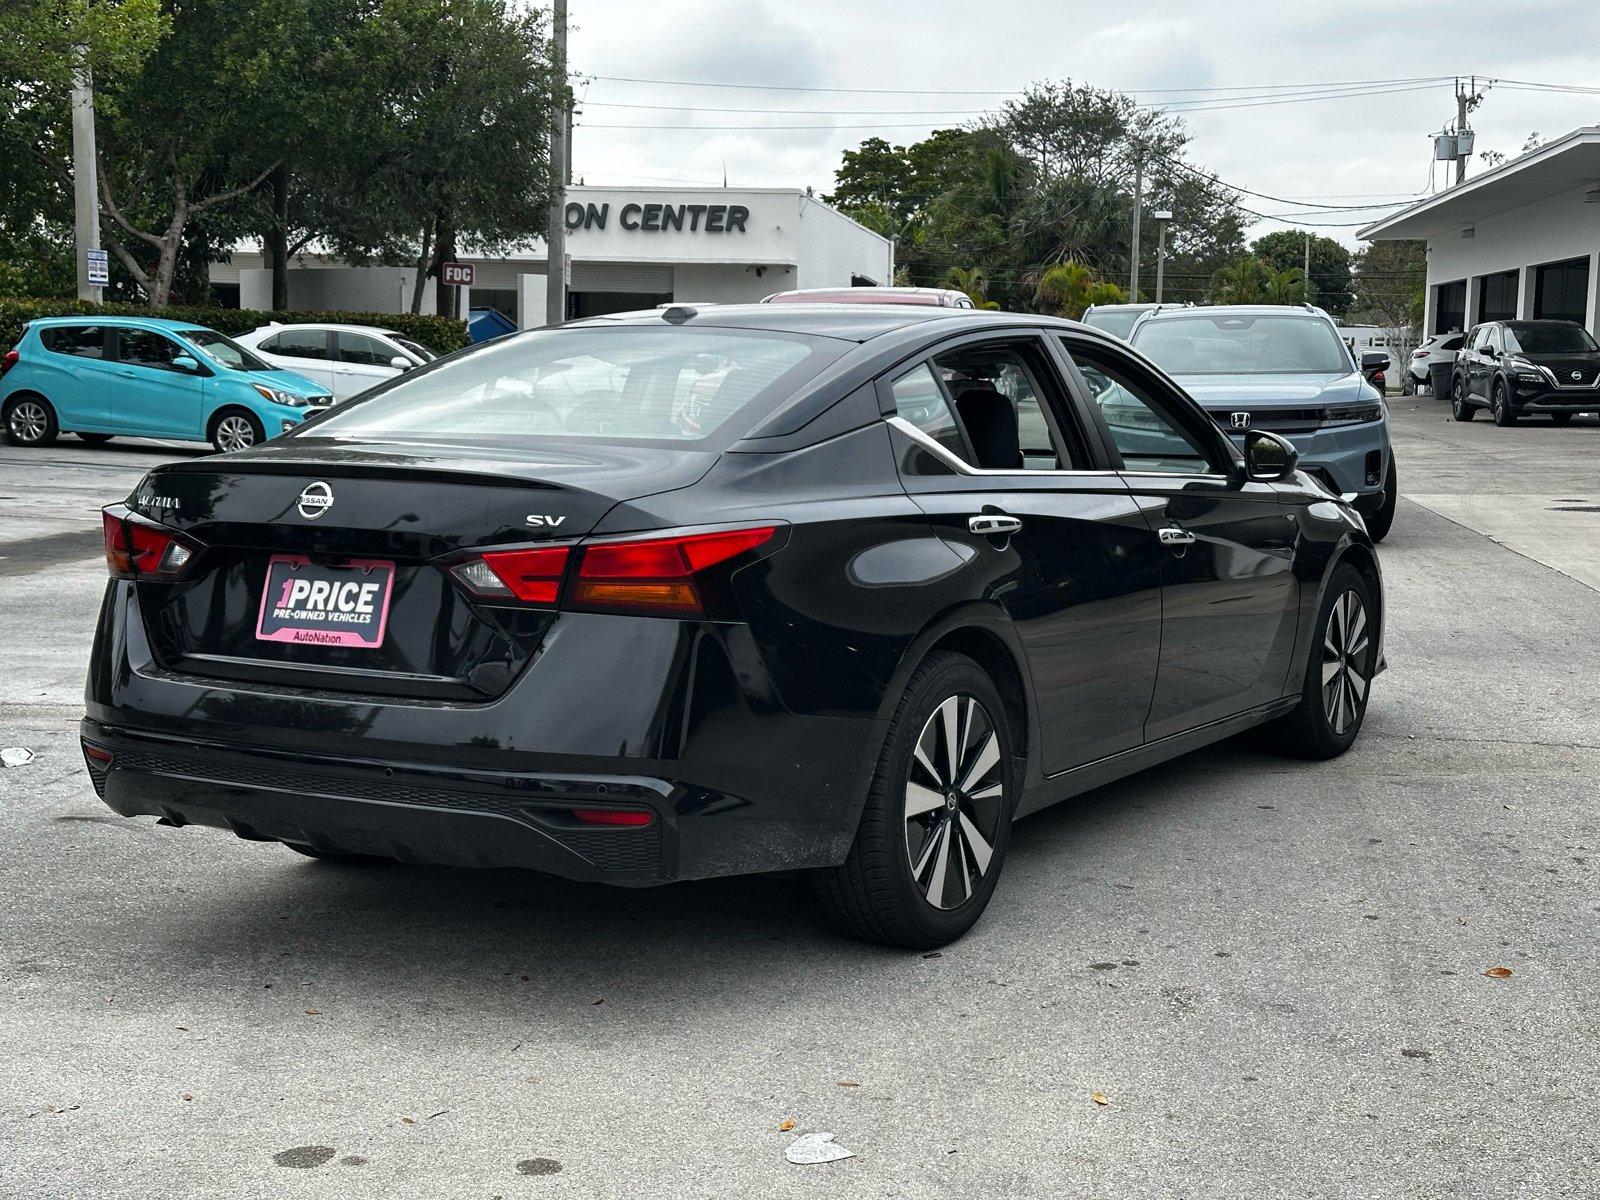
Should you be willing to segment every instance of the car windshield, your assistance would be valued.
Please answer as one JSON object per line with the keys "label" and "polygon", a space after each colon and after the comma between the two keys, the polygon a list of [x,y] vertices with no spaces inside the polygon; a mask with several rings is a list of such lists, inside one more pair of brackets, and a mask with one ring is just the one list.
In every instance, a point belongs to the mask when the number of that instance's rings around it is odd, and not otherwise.
{"label": "car windshield", "polygon": [[389,333],[390,339],[424,363],[432,361],[437,357],[435,353],[413,340],[397,334]]}
{"label": "car windshield", "polygon": [[202,328],[192,328],[179,331],[183,338],[202,350],[214,362],[227,369],[239,371],[270,371],[275,369],[242,346],[216,331]]}
{"label": "car windshield", "polygon": [[1106,310],[1087,313],[1084,319],[1085,323],[1119,338],[1126,340],[1141,313],[1139,310]]}
{"label": "car windshield", "polygon": [[1548,324],[1506,324],[1506,349],[1512,353],[1539,354],[1593,352],[1600,348],[1593,337],[1582,327],[1564,322],[1556,322]]}
{"label": "car windshield", "polygon": [[1157,318],[1140,325],[1132,344],[1172,375],[1309,374],[1346,374],[1353,370],[1349,353],[1331,326],[1317,316],[1292,314],[1196,313]]}
{"label": "car windshield", "polygon": [[685,442],[707,439],[740,411],[805,379],[844,350],[844,343],[772,332],[623,327],[540,331],[486,343],[464,355],[406,376],[310,427],[314,435],[354,439],[401,437],[549,438],[574,437]]}

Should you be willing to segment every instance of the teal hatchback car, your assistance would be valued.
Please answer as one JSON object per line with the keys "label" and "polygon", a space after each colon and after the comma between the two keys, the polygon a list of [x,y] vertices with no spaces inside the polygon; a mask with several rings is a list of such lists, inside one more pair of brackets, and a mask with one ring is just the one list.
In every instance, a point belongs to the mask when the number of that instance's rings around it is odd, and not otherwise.
{"label": "teal hatchback car", "polygon": [[328,390],[292,372],[275,368],[222,334],[197,325],[161,319],[83,316],[35,319],[27,324],[19,341],[0,361],[0,416],[7,442],[22,446],[45,446],[67,431],[92,444],[120,435],[210,442],[217,451],[239,450],[285,432],[333,403]]}

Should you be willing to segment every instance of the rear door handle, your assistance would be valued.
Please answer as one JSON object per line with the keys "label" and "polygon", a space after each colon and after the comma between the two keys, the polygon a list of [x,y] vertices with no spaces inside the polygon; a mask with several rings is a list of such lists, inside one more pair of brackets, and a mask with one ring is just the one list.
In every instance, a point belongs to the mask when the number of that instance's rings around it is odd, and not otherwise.
{"label": "rear door handle", "polygon": [[971,533],[990,536],[1015,534],[1023,528],[1021,519],[1008,515],[984,514],[969,517],[968,526]]}
{"label": "rear door handle", "polygon": [[1159,530],[1158,535],[1161,544],[1168,546],[1186,546],[1194,543],[1196,539],[1194,534],[1186,530],[1175,527],[1167,527]]}

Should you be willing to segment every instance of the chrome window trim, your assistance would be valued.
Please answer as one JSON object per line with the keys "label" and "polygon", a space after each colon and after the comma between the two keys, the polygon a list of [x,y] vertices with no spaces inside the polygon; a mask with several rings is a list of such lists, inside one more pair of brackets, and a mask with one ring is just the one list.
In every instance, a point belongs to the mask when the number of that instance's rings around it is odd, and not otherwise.
{"label": "chrome window trim", "polygon": [[964,461],[912,423],[897,415],[884,417],[884,423],[897,430],[959,474],[974,477],[992,477],[1018,479],[1065,478],[1111,478],[1120,473],[1113,470],[1049,469],[1016,471],[1010,470],[977,468]]}

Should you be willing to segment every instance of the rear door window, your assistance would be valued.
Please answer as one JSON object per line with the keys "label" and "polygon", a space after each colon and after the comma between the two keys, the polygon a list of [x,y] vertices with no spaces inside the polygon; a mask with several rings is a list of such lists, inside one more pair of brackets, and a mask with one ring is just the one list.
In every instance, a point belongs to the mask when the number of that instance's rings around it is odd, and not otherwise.
{"label": "rear door window", "polygon": [[318,330],[292,330],[278,334],[262,343],[260,348],[267,353],[288,357],[324,361],[329,358],[327,332]]}
{"label": "rear door window", "polygon": [[55,353],[77,357],[99,359],[104,358],[105,328],[97,325],[70,325],[47,328],[41,331],[40,338],[45,349]]}

